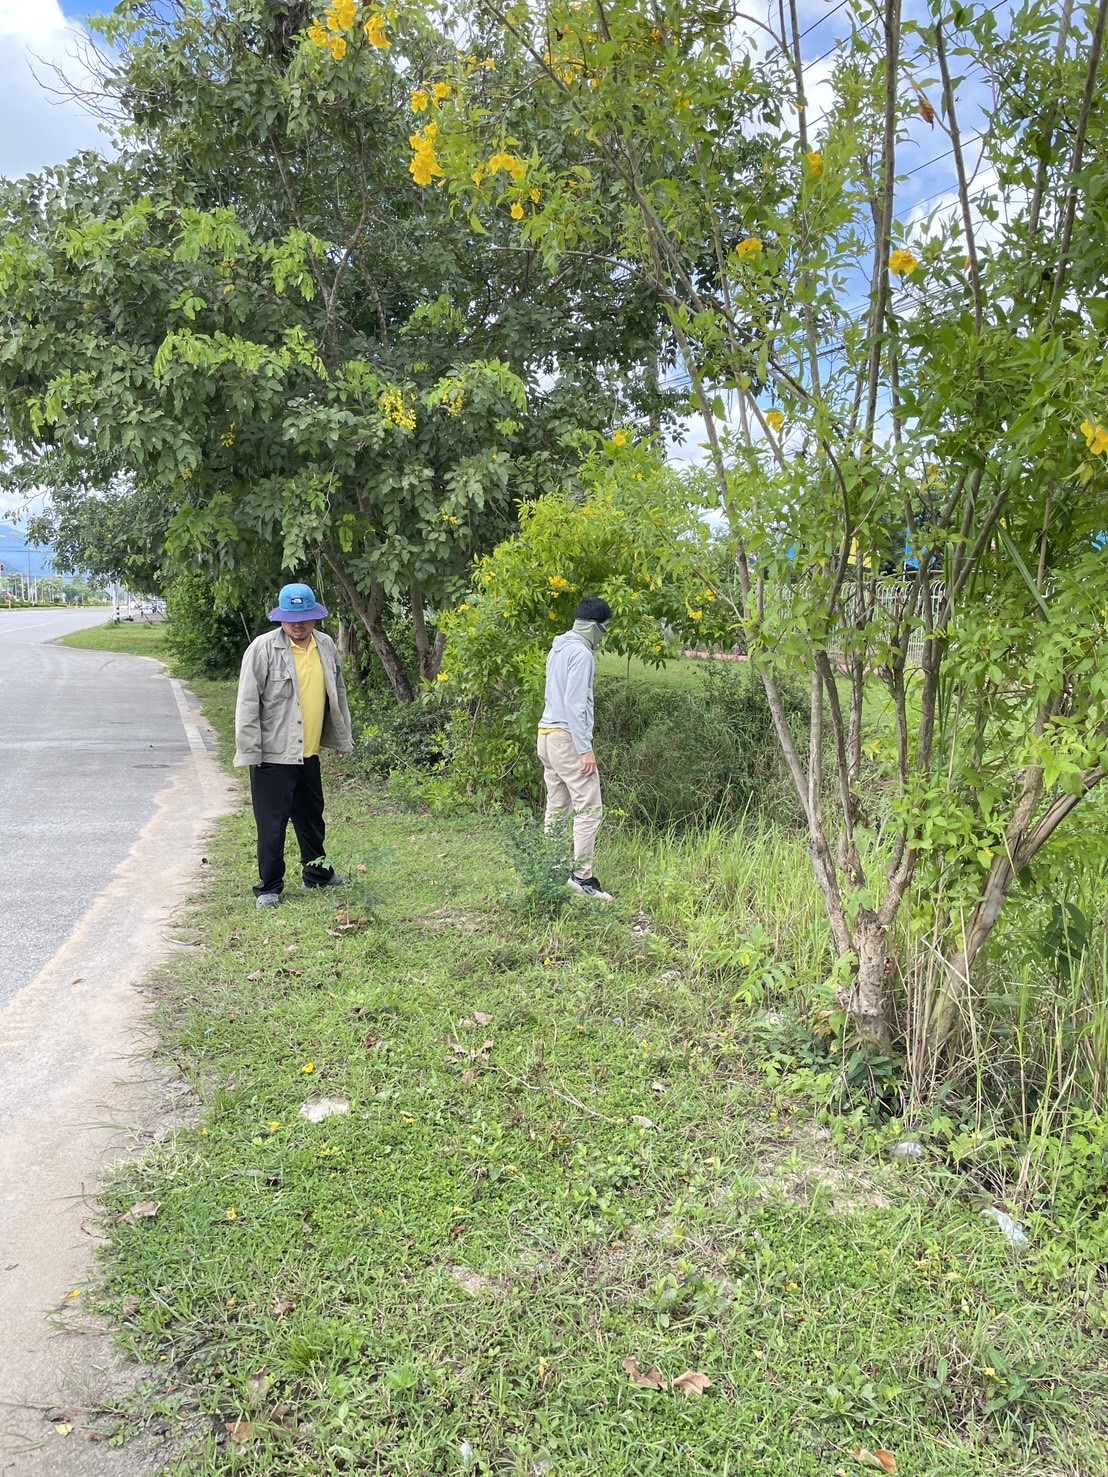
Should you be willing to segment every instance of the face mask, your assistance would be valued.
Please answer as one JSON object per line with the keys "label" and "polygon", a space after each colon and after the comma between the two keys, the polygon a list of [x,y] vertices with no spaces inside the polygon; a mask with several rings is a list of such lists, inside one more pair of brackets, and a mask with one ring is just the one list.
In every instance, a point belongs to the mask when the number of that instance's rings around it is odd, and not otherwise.
{"label": "face mask", "polygon": [[596,650],[604,639],[606,632],[605,626],[595,621],[589,620],[575,620],[573,627],[573,632],[585,640],[591,650]]}

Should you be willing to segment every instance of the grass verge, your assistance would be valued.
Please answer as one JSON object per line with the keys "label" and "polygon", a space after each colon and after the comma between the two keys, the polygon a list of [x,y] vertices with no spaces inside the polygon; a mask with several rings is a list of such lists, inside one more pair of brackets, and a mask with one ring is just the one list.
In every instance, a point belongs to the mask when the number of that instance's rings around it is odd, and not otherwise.
{"label": "grass verge", "polygon": [[168,662],[167,627],[164,623],[148,624],[122,621],[118,623],[112,622],[110,613],[106,613],[105,624],[74,632],[58,640],[57,644],[77,649],[100,650],[146,656]]}
{"label": "grass verge", "polygon": [[[186,924],[190,942],[160,981],[162,1048],[195,1088],[198,1122],[116,1177],[107,1196],[110,1242],[101,1294],[130,1350],[165,1373],[136,1419],[206,1418],[212,1435],[172,1470],[182,1473],[584,1474],[856,1474],[879,1469],[855,1453],[885,1451],[907,1474],[1083,1474],[1105,1470],[1104,1304],[1055,1283],[1036,1247],[1017,1253],[939,1165],[868,1154],[766,1088],[761,1016],[688,923],[696,893],[745,920],[756,916],[765,879],[751,874],[750,854],[783,871],[799,859],[764,838],[708,833],[698,846],[610,836],[604,878],[621,896],[602,910],[575,899],[555,918],[529,914],[505,862],[496,821],[399,809],[348,768],[326,767],[332,857],[355,881],[344,895],[288,894],[279,911],[253,911],[250,816],[230,817],[208,853],[212,873]],[[324,1098],[345,1100],[349,1111],[311,1124],[299,1110]],[[818,929],[804,916],[797,959],[818,963]],[[212,718],[225,725],[230,688],[210,683]],[[670,1383],[690,1370],[712,1382],[700,1397]],[[135,1203],[158,1206],[155,1215],[126,1216]]]}

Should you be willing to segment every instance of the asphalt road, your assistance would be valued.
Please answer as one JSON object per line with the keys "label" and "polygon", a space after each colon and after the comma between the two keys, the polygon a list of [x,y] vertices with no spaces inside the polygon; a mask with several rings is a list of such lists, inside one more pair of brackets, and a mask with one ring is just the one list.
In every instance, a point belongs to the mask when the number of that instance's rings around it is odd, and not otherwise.
{"label": "asphalt road", "polygon": [[[90,1278],[100,1225],[95,1192],[112,1165],[172,1130],[180,1088],[150,1056],[154,1039],[146,990],[150,972],[167,958],[184,899],[203,882],[202,855],[214,819],[228,808],[232,790],[208,743],[206,722],[155,661],[51,646],[58,635],[105,621],[104,613],[0,612],[0,842],[5,868],[5,899],[0,914],[0,1477],[152,1477],[172,1455],[150,1433],[110,1449],[100,1416],[136,1392],[147,1372],[121,1359],[80,1293]],[[181,1429],[179,1441],[206,1440],[206,1431]]]}
{"label": "asphalt road", "polygon": [[0,1012],[38,975],[105,887],[155,810],[155,797],[188,753],[188,743],[170,684],[154,661],[130,656],[68,649],[49,644],[62,634],[106,622],[106,612],[0,611],[0,848],[5,862],[4,906],[0,910]]}

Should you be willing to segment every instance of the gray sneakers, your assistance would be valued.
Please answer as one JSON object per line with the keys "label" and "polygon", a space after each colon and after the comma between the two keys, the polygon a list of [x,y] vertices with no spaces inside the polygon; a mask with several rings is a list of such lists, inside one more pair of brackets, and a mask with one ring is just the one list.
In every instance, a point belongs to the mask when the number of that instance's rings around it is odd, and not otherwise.
{"label": "gray sneakers", "polygon": [[306,883],[301,883],[301,891],[307,892],[319,890],[324,890],[340,888],[346,885],[346,878],[334,872],[327,881],[310,885]]}
{"label": "gray sneakers", "polygon": [[280,905],[281,897],[279,893],[269,892],[256,895],[256,901],[255,905],[257,910],[276,907]]}

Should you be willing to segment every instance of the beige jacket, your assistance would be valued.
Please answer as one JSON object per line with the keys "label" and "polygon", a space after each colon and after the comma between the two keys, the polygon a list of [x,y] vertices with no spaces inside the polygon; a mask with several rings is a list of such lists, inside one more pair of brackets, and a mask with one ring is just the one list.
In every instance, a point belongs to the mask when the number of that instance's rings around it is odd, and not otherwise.
{"label": "beige jacket", "polygon": [[[235,714],[236,766],[249,766],[264,763],[295,765],[304,763],[303,721],[294,655],[285,630],[279,625],[252,641],[242,659]],[[330,637],[316,629],[315,634],[324,674],[327,698],[320,746],[347,752],[352,748],[351,720],[336,645]]]}

